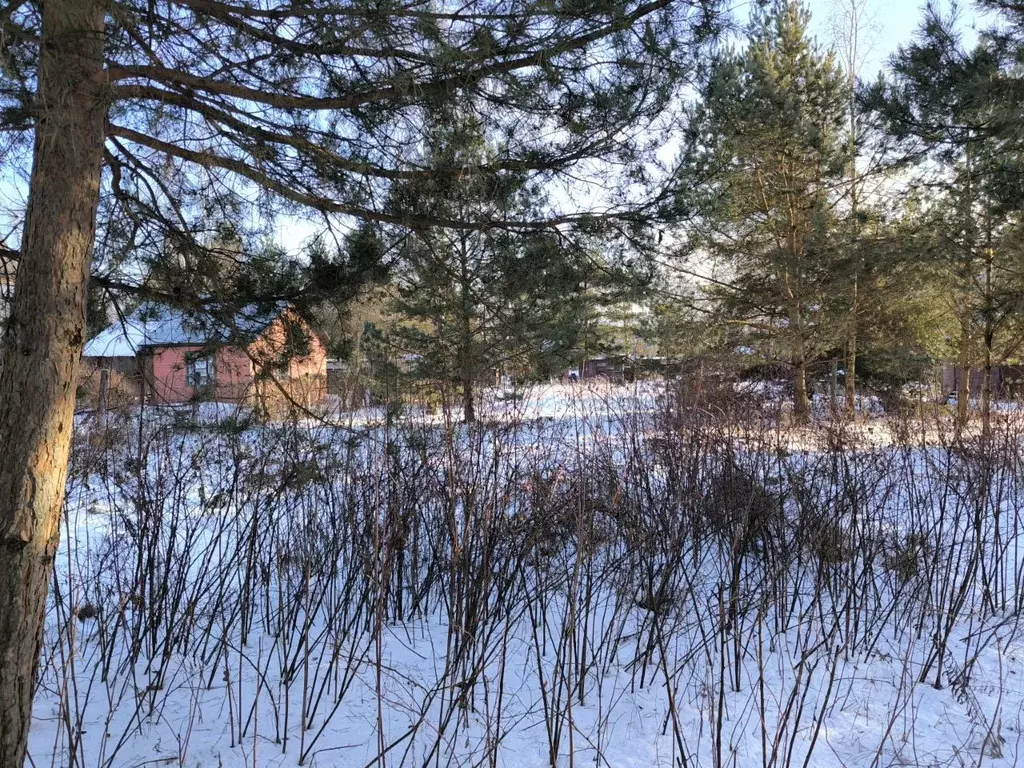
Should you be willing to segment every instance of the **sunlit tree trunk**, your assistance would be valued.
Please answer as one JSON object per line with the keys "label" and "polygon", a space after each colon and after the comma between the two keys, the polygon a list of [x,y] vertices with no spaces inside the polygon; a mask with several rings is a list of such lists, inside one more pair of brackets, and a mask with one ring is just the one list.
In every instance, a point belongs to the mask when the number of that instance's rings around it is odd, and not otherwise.
{"label": "sunlit tree trunk", "polygon": [[473,310],[471,296],[473,276],[470,271],[468,247],[464,235],[460,240],[460,261],[459,286],[461,299],[460,336],[460,373],[463,403],[463,419],[466,424],[475,422],[476,418],[474,402],[475,360],[474,361],[475,344],[472,323],[472,314]]}
{"label": "sunlit tree trunk", "polygon": [[862,262],[859,241],[860,226],[859,219],[859,174],[857,165],[858,137],[856,85],[857,73],[863,51],[860,34],[870,3],[863,0],[835,0],[833,10],[840,18],[837,27],[838,38],[837,42],[845,60],[849,89],[848,114],[848,143],[850,178],[850,201],[853,231],[853,270],[850,288],[850,306],[846,328],[845,395],[845,408],[848,418],[854,418],[856,409],[856,375],[858,356],[859,314],[861,310],[860,281]]}
{"label": "sunlit tree trunk", "polygon": [[794,419],[799,424],[805,424],[809,421],[810,415],[810,402],[807,385],[807,367],[806,360],[801,357],[794,364]]}
{"label": "sunlit tree trunk", "polygon": [[42,9],[35,144],[29,199],[10,323],[0,353],[0,538],[0,768],[19,768],[24,764],[48,584],[59,539],[59,525],[72,429],[77,372],[85,334],[86,287],[100,185],[105,115],[99,98],[103,68],[104,13],[95,0],[47,0]]}
{"label": "sunlit tree trunk", "polygon": [[969,409],[969,401],[971,393],[971,379],[972,369],[969,344],[969,337],[967,329],[964,329],[960,357],[960,380],[957,384],[957,411],[956,418],[959,425],[965,425],[968,419]]}
{"label": "sunlit tree trunk", "polygon": [[851,310],[848,318],[846,348],[846,359],[844,376],[845,412],[849,418],[854,418],[856,414],[856,374],[858,351],[858,290],[856,274],[853,281]]}
{"label": "sunlit tree trunk", "polygon": [[991,424],[993,360],[993,349],[995,338],[994,307],[992,278],[993,262],[993,251],[991,243],[991,225],[988,224],[988,240],[985,259],[985,276],[984,280],[985,290],[984,305],[985,309],[984,326],[984,348],[983,377],[981,393],[982,424],[983,434],[988,437]]}

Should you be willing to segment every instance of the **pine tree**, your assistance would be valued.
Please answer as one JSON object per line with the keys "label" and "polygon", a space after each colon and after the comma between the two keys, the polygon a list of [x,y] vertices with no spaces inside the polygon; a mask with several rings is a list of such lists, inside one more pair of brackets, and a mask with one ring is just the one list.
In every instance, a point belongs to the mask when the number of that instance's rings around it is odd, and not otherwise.
{"label": "pine tree", "polygon": [[841,262],[836,277],[837,316],[842,317],[849,312],[848,284],[851,260],[855,262],[858,280],[857,303],[857,354],[859,378],[878,392],[892,394],[894,403],[904,385],[927,380],[934,372],[934,363],[940,358],[953,321],[947,302],[948,290],[942,267],[934,258],[936,250],[935,228],[931,213],[914,196],[907,196],[898,207],[884,209],[879,205],[861,205],[857,222],[845,222]]}
{"label": "pine tree", "polygon": [[545,0],[472,0],[455,8],[411,0],[279,3],[266,0],[118,0],[50,0],[8,3],[0,11],[0,126],[7,135],[35,136],[13,304],[0,356],[0,477],[0,727],[0,765],[9,768],[23,764],[47,586],[59,536],[58,523],[73,421],[75,383],[85,334],[86,286],[91,271],[112,286],[123,287],[145,271],[131,267],[132,255],[159,257],[159,250],[172,236],[202,245],[201,232],[212,208],[237,223],[252,215],[306,209],[328,217],[456,229],[538,229],[577,221],[575,210],[547,210],[542,220],[426,220],[382,207],[393,181],[446,176],[448,169],[414,163],[420,111],[461,89],[492,105],[493,127],[507,132],[508,150],[493,167],[547,177],[571,173],[614,150],[632,168],[644,162],[638,143],[623,139],[659,116],[683,84],[706,37],[714,31],[716,2],[565,2]]}
{"label": "pine tree", "polygon": [[929,8],[916,41],[900,50],[893,60],[891,77],[874,85],[865,95],[865,101],[892,136],[901,161],[916,168],[918,183],[929,188],[933,245],[930,256],[939,266],[957,325],[952,356],[963,373],[957,404],[961,423],[967,416],[972,368],[982,368],[982,415],[987,428],[990,414],[992,370],[1020,349],[1020,321],[1024,306],[1020,299],[1024,273],[1018,236],[1022,196],[1021,153],[1008,136],[1004,104],[995,98],[992,84],[1005,81],[1010,65],[1004,43],[985,36],[974,50],[965,50],[953,18],[946,18]]}
{"label": "pine tree", "polygon": [[[577,275],[571,259],[574,249],[549,232],[512,232],[500,229],[475,230],[423,227],[406,234],[396,233],[401,243],[394,274],[395,294],[394,311],[406,320],[397,327],[397,338],[405,354],[415,356],[417,375],[456,386],[461,394],[463,417],[467,423],[475,421],[476,388],[484,377],[493,379],[495,372],[524,370],[537,361],[538,353],[551,352],[557,347],[563,304],[572,300]],[[507,171],[488,174],[471,173],[468,169],[490,165],[494,156],[502,151],[486,141],[481,121],[474,115],[469,100],[460,100],[460,106],[432,113],[424,162],[457,170],[450,178],[403,184],[394,188],[394,205],[424,218],[481,220],[531,217],[543,201],[542,191],[520,174]]]}
{"label": "pine tree", "polygon": [[713,179],[706,192],[682,202],[691,213],[694,251],[724,262],[732,274],[727,288],[720,282],[708,288],[717,298],[728,322],[739,323],[781,347],[793,371],[794,413],[799,422],[809,418],[808,369],[818,353],[832,343],[835,330],[825,313],[835,221],[836,191],[840,186],[847,157],[845,139],[847,82],[832,53],[822,51],[808,36],[809,13],[799,2],[777,2],[766,12],[756,12],[746,50],[724,56],[712,72],[696,124],[699,128],[688,160],[693,176]]}

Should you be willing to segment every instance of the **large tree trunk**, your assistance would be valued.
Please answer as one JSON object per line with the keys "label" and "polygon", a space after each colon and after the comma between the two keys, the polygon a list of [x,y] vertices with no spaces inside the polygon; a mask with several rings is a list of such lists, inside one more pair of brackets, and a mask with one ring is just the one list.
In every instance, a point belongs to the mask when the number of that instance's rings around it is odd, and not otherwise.
{"label": "large tree trunk", "polygon": [[475,422],[476,418],[474,403],[475,360],[474,347],[472,292],[472,276],[469,261],[469,247],[464,233],[460,240],[460,281],[459,285],[461,308],[461,340],[460,361],[464,422],[468,424]]}
{"label": "large tree trunk", "polygon": [[956,420],[958,425],[962,426],[966,424],[969,417],[969,401],[971,394],[971,377],[973,369],[969,364],[965,364],[960,370],[962,371],[957,390],[957,411]]}
{"label": "large tree trunk", "polygon": [[853,303],[848,326],[846,358],[846,367],[844,380],[845,386],[845,410],[848,417],[852,419],[856,417],[856,383],[857,347],[857,336],[858,330],[857,315],[858,309],[857,304],[858,298],[856,280],[855,276],[853,294]]}
{"label": "large tree trunk", "polygon": [[807,367],[806,360],[801,358],[794,363],[794,419],[797,424],[807,424],[810,418],[810,401],[807,386]]}
{"label": "large tree trunk", "polygon": [[992,229],[989,223],[986,228],[988,241],[986,251],[985,282],[984,356],[984,378],[982,384],[982,404],[983,435],[989,437],[991,424],[993,357],[993,348],[995,339],[994,306],[992,287],[993,258],[992,239]]}
{"label": "large tree trunk", "polygon": [[993,340],[991,327],[987,322],[986,326],[983,371],[983,378],[981,386],[982,431],[986,438],[990,435],[992,403],[992,381],[994,369],[992,351]]}
{"label": "large tree trunk", "polygon": [[86,286],[100,184],[105,115],[97,98],[102,84],[104,13],[96,0],[45,0],[39,62],[36,135],[29,200],[10,322],[0,350],[0,519],[0,768],[18,768],[24,764],[48,586],[59,538],[59,523],[73,422],[76,379],[85,330]]}
{"label": "large tree trunk", "polygon": [[956,423],[959,428],[966,425],[969,415],[969,403],[971,392],[971,378],[972,370],[968,331],[965,326],[962,331],[960,358],[960,376],[958,381],[955,373],[954,378],[957,395]]}
{"label": "large tree trunk", "polygon": [[462,386],[464,421],[466,424],[474,423],[476,419],[474,397],[473,377],[468,375],[463,379]]}
{"label": "large tree trunk", "polygon": [[848,142],[850,169],[851,220],[854,228],[854,271],[852,283],[852,297],[847,332],[845,386],[845,408],[848,419],[856,418],[856,368],[858,351],[859,285],[861,258],[859,239],[859,198],[857,158],[858,135],[856,86],[861,10],[857,0],[849,4],[849,26],[846,39],[847,49],[846,54],[848,71],[849,103],[848,107],[849,129]]}

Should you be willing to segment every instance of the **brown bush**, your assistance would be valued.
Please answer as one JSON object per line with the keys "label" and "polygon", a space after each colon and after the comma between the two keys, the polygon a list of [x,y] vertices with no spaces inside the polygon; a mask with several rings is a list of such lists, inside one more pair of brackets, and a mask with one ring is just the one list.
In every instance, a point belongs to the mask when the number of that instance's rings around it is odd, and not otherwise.
{"label": "brown bush", "polygon": [[246,400],[252,407],[266,418],[273,420],[280,420],[297,415],[301,416],[303,412],[322,403],[326,394],[326,377],[319,375],[304,375],[299,377],[271,380],[256,381],[250,389]]}
{"label": "brown bush", "polygon": [[[125,375],[115,370],[109,369],[107,407],[111,409],[123,408],[139,401],[139,381],[137,377]],[[101,381],[101,369],[95,366],[83,364],[79,374],[77,393],[77,409],[82,410],[94,410],[98,408],[99,404]]]}

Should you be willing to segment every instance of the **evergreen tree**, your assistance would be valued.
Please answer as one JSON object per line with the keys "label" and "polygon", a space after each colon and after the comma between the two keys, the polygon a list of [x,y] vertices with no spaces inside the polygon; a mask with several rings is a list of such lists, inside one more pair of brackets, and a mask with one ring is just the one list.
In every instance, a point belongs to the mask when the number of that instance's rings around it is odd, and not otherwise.
{"label": "evergreen tree", "polygon": [[775,2],[766,12],[756,11],[747,47],[742,52],[726,55],[714,68],[695,124],[700,132],[691,141],[688,162],[692,176],[712,179],[706,190],[681,202],[695,234],[691,246],[698,253],[722,261],[732,273],[727,287],[716,282],[707,289],[716,296],[728,322],[745,324],[757,336],[779,346],[793,370],[795,418],[805,421],[809,414],[808,367],[822,350],[834,343],[835,325],[825,316],[835,228],[835,203],[847,160],[845,133],[847,83],[831,52],[823,52],[808,36],[809,13],[799,2]]}
{"label": "evergreen tree", "polygon": [[1020,349],[1024,258],[1017,235],[1023,194],[1020,151],[1007,136],[1003,105],[993,98],[992,83],[1004,80],[1011,63],[1005,59],[1005,45],[985,36],[974,50],[966,51],[956,30],[955,18],[945,18],[929,8],[916,41],[893,56],[891,76],[866,92],[865,101],[893,137],[900,160],[915,169],[917,183],[928,188],[931,198],[929,209],[931,249],[927,257],[935,260],[957,324],[950,355],[963,372],[957,404],[961,421],[967,416],[972,368],[982,368],[982,411],[986,426],[990,415],[992,370]]}
{"label": "evergreen tree", "polygon": [[588,359],[611,355],[634,355],[647,350],[647,312],[651,309],[655,287],[650,263],[645,252],[638,253],[631,243],[614,243],[606,239],[585,244],[566,265],[560,285],[551,292],[554,304],[549,303],[555,321],[549,335],[554,343],[542,368],[544,373],[554,373],[556,366],[564,372],[567,366],[582,371]]}
{"label": "evergreen tree", "polygon": [[934,372],[934,364],[940,357],[953,320],[947,302],[947,288],[940,267],[933,257],[935,249],[935,229],[930,213],[912,196],[901,201],[902,205],[892,213],[862,204],[856,223],[847,221],[846,227],[856,227],[856,233],[844,232],[842,259],[836,279],[839,318],[849,312],[847,285],[850,273],[849,261],[855,259],[858,279],[857,304],[857,351],[859,378],[879,391],[895,394],[906,384],[927,380]]}
{"label": "evergreen tree", "polygon": [[[6,4],[0,14],[0,128],[8,136],[34,137],[27,209],[16,249],[19,266],[0,362],[0,490],[0,734],[0,764],[7,768],[23,764],[48,581],[57,545],[79,362],[85,338],[86,287],[91,271],[110,286],[129,286],[146,272],[132,264],[135,255],[158,254],[172,236],[196,242],[212,207],[234,223],[301,208],[329,217],[411,226],[529,230],[576,222],[579,210],[546,210],[542,220],[426,220],[381,206],[393,181],[446,176],[450,169],[417,165],[413,157],[422,107],[447,100],[457,88],[490,105],[494,128],[507,132],[506,153],[480,172],[508,169],[545,178],[583,172],[589,161],[613,153],[633,169],[646,160],[636,136],[673,101],[715,24],[716,3],[513,0],[476,0],[453,7],[414,0],[282,3],[271,0],[116,0],[30,0]],[[614,212],[620,218],[635,211],[630,201]]]}
{"label": "evergreen tree", "polygon": [[[479,230],[424,227],[397,236],[402,240],[395,272],[395,311],[406,320],[397,327],[397,339],[406,354],[415,356],[418,375],[459,387],[465,422],[475,421],[475,389],[486,374],[492,381],[496,372],[524,370],[542,353],[554,351],[559,345],[558,328],[563,319],[563,307],[575,293],[576,274],[570,256],[573,251],[552,232],[513,232],[499,228]],[[479,220],[496,220],[504,217],[531,218],[543,200],[542,191],[522,174],[512,172],[474,173],[469,169],[489,166],[501,150],[489,144],[467,100],[458,107],[432,112],[423,162],[456,170],[450,177],[403,184],[395,187],[393,205],[423,218]]]}

